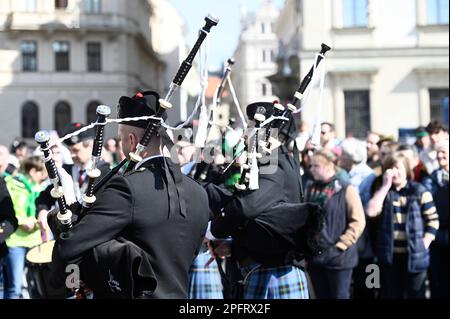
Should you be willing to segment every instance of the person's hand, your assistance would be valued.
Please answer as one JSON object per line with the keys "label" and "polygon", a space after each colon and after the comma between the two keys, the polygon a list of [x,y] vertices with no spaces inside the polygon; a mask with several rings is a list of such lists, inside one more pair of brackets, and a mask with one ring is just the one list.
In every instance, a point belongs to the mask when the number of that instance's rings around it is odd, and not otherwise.
{"label": "person's hand", "polygon": [[209,247],[211,247],[212,253],[215,257],[222,258],[223,260],[223,258],[231,256],[231,243],[229,240],[223,239],[217,239],[209,242]]}
{"label": "person's hand", "polygon": [[38,224],[42,230],[50,228],[49,227],[47,220],[48,213],[50,213],[47,210],[43,209],[38,213]]}
{"label": "person's hand", "polygon": [[28,218],[24,223],[20,225],[24,230],[28,232],[32,232],[35,228],[36,224],[36,221],[32,218]]}
{"label": "person's hand", "polygon": [[426,249],[429,249],[429,247],[431,243],[433,240],[432,238],[425,236],[423,239],[424,245]]}
{"label": "person's hand", "polygon": [[383,187],[389,187],[389,189],[392,185],[392,182],[394,174],[394,170],[392,169],[387,169],[383,175]]}
{"label": "person's hand", "polygon": [[219,165],[223,165],[225,162],[225,157],[221,154],[220,153],[216,155],[214,159],[214,164]]}
{"label": "person's hand", "polygon": [[77,201],[76,200],[75,191],[73,185],[73,180],[71,176],[66,171],[66,170],[61,167],[57,167],[61,185],[62,185],[64,197],[67,204],[68,206]]}

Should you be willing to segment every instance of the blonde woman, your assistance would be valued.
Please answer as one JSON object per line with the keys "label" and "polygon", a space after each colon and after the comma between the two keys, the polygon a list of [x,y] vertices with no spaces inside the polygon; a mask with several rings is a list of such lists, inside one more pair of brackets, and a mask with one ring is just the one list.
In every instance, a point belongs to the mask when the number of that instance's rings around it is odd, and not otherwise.
{"label": "blonde woman", "polygon": [[365,218],[363,209],[357,189],[348,183],[344,182],[336,176],[336,158],[333,152],[329,150],[323,149],[315,152],[311,164],[311,172],[314,179],[306,184],[306,201],[319,204],[325,211],[325,227],[323,232],[324,244],[327,249],[320,255],[308,259],[308,270],[318,299],[349,299],[352,272],[358,262],[358,253],[355,245],[365,226]]}

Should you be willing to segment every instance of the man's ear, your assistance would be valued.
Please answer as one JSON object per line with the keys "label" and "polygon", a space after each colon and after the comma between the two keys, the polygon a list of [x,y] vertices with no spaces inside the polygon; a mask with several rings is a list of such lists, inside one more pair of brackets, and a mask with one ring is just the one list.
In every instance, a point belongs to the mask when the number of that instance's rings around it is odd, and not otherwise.
{"label": "man's ear", "polygon": [[133,150],[135,150],[139,142],[137,136],[133,133],[130,132],[128,136],[130,140],[130,144],[131,144]]}

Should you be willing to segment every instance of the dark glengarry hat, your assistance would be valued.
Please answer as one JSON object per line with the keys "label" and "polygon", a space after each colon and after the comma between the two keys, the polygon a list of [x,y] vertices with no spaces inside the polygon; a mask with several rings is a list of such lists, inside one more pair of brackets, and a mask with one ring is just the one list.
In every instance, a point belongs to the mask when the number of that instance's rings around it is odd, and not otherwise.
{"label": "dark glengarry hat", "polygon": [[256,102],[248,105],[246,109],[247,116],[249,120],[254,120],[254,117],[259,107],[265,108],[264,109],[264,115],[267,120],[273,113],[274,111],[274,104],[271,102]]}
{"label": "dark glengarry hat", "polygon": [[[93,128],[84,131],[77,135],[73,136],[70,138],[65,140],[64,142],[67,146],[71,146],[84,141],[89,140],[94,138],[95,133]],[[85,126],[81,123],[77,122],[73,123],[71,123],[66,126],[64,132],[64,136],[68,134],[72,133],[81,129]]]}
{"label": "dark glengarry hat", "polygon": [[[160,106],[159,105],[159,97],[158,93],[151,91],[137,92],[133,97],[122,96],[119,100],[118,109],[118,118],[122,119],[124,118],[131,117],[150,116],[155,115]],[[146,128],[148,124],[148,120],[142,120],[138,121],[133,121],[121,122],[124,124],[141,128]],[[164,111],[162,118],[165,120],[167,116]]]}

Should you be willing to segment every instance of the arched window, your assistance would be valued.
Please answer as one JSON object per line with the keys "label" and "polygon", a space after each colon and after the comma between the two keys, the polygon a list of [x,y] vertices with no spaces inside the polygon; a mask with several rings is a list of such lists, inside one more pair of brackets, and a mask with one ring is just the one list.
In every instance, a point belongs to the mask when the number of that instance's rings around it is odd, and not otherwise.
{"label": "arched window", "polygon": [[22,138],[34,138],[35,133],[39,130],[39,112],[38,107],[35,102],[27,101],[22,107],[21,121],[22,127]]}
{"label": "arched window", "polygon": [[60,101],[55,105],[54,112],[54,125],[55,129],[61,137],[63,133],[64,134],[65,127],[70,123],[72,122],[71,109],[70,105],[66,102]]}
{"label": "arched window", "polygon": [[102,104],[101,102],[97,101],[92,101],[88,103],[86,110],[86,118],[87,124],[90,124],[96,121],[97,118],[96,111],[97,106]]}

